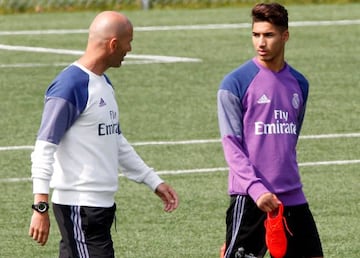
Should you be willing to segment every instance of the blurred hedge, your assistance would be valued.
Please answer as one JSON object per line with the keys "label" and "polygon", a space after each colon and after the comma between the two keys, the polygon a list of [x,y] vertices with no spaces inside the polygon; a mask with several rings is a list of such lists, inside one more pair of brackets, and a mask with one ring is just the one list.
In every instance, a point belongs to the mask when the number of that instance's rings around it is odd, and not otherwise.
{"label": "blurred hedge", "polygon": [[[263,1],[249,0],[0,0],[0,13],[3,14],[29,12],[43,12],[66,11],[74,11],[97,10],[114,9],[118,10],[145,9],[184,8],[203,8],[227,6],[253,5],[256,2]],[[285,4],[308,4],[312,3],[316,4],[331,3],[354,3],[359,1],[357,0],[279,0],[278,2]],[[262,0],[265,2],[270,2],[267,0]]]}

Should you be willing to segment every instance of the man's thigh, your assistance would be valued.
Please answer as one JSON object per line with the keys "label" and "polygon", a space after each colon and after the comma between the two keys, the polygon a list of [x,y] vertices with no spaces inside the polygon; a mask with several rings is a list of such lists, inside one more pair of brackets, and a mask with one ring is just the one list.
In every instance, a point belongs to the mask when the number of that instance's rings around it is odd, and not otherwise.
{"label": "man's thigh", "polygon": [[322,257],[323,253],[321,243],[315,222],[311,212],[307,203],[303,205],[285,207],[284,214],[288,228],[293,235],[287,234],[288,239],[288,243],[287,252],[285,257],[293,258],[300,257]]}
{"label": "man's thigh", "polygon": [[57,221],[62,238],[60,242],[60,257],[102,257],[110,258],[114,257],[114,252],[110,229],[114,219],[116,206],[108,208],[73,206],[53,204],[54,213]]}
{"label": "man's thigh", "polygon": [[227,211],[226,223],[227,225],[226,242],[227,248],[225,257],[230,258],[235,257],[235,254],[239,248],[244,248],[246,254],[252,253],[257,256],[261,256],[266,253],[264,221],[266,217],[266,214],[260,210],[249,196],[243,196],[239,195],[231,197],[230,205]]}

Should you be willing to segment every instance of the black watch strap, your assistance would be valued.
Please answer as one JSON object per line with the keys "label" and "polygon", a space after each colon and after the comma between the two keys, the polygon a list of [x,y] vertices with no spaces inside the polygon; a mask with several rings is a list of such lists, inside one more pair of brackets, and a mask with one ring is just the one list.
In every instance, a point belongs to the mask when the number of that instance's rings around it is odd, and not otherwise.
{"label": "black watch strap", "polygon": [[41,201],[41,202],[36,203],[38,204],[32,204],[32,209],[40,213],[44,213],[48,211],[49,209],[49,204],[47,202]]}

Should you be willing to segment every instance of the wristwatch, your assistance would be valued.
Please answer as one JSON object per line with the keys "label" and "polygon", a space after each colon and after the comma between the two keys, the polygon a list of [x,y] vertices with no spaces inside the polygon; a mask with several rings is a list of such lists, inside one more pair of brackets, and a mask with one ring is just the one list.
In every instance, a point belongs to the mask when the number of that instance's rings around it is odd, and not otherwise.
{"label": "wristwatch", "polygon": [[32,204],[32,209],[40,213],[44,213],[49,210],[49,204],[46,202],[42,201],[36,204]]}

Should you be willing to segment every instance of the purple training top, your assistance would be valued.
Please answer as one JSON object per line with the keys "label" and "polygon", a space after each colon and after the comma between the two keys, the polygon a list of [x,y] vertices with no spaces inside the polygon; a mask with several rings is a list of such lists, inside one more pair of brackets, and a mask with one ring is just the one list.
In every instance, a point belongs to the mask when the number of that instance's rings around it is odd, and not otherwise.
{"label": "purple training top", "polygon": [[305,77],[287,64],[280,72],[274,72],[260,65],[257,60],[253,58],[227,75],[223,80],[218,91],[218,116],[221,136],[225,158],[229,166],[228,191],[230,195],[238,194],[249,195],[255,202],[263,193],[272,192],[286,205],[296,205],[306,203],[305,197],[302,188],[297,161],[296,148],[298,138],[304,117],[309,85]]}

